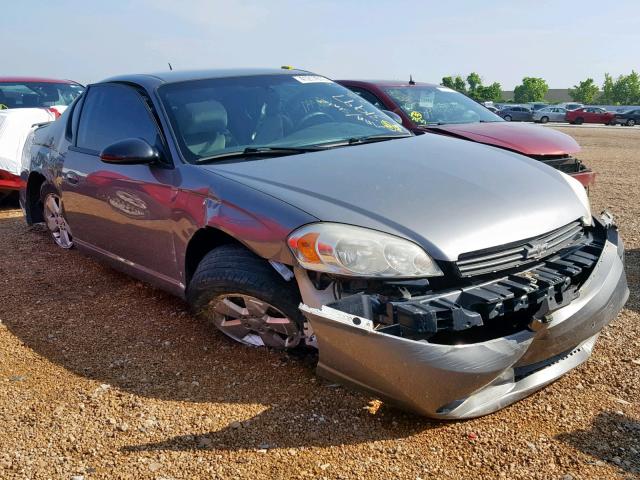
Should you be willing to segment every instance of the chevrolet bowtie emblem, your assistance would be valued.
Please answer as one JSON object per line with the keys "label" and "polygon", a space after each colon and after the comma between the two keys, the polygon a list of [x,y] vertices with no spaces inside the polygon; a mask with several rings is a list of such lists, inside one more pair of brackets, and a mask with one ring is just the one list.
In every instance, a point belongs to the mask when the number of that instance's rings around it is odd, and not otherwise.
{"label": "chevrolet bowtie emblem", "polygon": [[545,255],[549,248],[549,243],[533,243],[525,245],[525,259],[535,259],[540,258]]}

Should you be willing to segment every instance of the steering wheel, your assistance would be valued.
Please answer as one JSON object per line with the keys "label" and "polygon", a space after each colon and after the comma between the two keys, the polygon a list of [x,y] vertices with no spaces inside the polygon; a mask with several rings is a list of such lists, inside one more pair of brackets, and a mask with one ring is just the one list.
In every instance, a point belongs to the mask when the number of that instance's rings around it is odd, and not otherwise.
{"label": "steering wheel", "polygon": [[316,124],[328,122],[333,122],[334,120],[330,115],[324,112],[318,111],[314,111],[316,112],[311,112],[304,116],[298,123],[298,128],[301,129],[305,127],[305,124],[315,120],[313,124]]}

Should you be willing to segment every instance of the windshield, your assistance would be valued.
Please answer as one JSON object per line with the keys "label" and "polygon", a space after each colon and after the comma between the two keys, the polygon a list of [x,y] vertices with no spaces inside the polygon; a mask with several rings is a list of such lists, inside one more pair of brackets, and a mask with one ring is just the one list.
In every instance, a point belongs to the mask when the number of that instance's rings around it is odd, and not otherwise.
{"label": "windshield", "polygon": [[446,87],[434,86],[417,86],[391,87],[383,89],[410,118],[417,125],[486,122],[501,122],[503,119],[481,105],[464,95]]}
{"label": "windshield", "polygon": [[323,77],[312,75],[264,75],[200,80],[170,84],[160,87],[158,91],[167,113],[180,149],[185,159],[192,164],[208,158],[259,147],[280,147],[295,148],[319,146],[351,141],[374,136],[405,137],[410,133],[372,105],[347,89]]}
{"label": "windshield", "polygon": [[51,106],[60,105],[69,106],[83,91],[85,88],[78,84],[61,83],[39,82],[2,82],[0,85],[0,109],[52,107]]}

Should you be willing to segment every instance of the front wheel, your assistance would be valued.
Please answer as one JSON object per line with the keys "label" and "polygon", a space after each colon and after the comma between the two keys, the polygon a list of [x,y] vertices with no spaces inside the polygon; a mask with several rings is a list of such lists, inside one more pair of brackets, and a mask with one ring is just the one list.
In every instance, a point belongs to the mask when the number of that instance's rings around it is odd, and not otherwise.
{"label": "front wheel", "polygon": [[195,314],[212,324],[227,336],[243,344],[254,346],[265,346],[277,349],[290,349],[300,344],[303,336],[303,317],[298,308],[301,299],[295,281],[286,282],[266,261],[239,245],[223,245],[211,251],[202,259],[195,272],[187,290],[187,299]]}
{"label": "front wheel", "polygon": [[584,119],[580,117],[576,118],[574,122],[575,124],[580,125],[584,123]]}
{"label": "front wheel", "polygon": [[510,115],[506,115],[503,117],[505,121],[512,121],[512,117]]}
{"label": "front wheel", "polygon": [[64,215],[64,210],[61,198],[55,189],[50,185],[46,183],[41,186],[40,196],[43,206],[43,217],[47,227],[55,243],[60,247],[64,249],[71,249],[74,245],[73,236]]}
{"label": "front wheel", "polygon": [[547,116],[543,116],[542,118],[541,116],[540,122],[543,123],[543,124],[548,122],[549,121],[549,117]]}
{"label": "front wheel", "polygon": [[627,120],[626,124],[631,127],[635,126],[636,122],[634,119],[630,119],[628,120]]}

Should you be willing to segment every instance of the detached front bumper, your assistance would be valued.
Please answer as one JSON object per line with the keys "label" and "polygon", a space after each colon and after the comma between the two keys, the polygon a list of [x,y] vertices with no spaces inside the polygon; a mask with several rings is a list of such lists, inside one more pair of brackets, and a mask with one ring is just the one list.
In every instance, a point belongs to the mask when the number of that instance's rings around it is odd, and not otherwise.
{"label": "detached front bumper", "polygon": [[325,306],[320,309],[301,306],[317,337],[320,355],[317,371],[321,376],[365,390],[382,399],[430,417],[449,419],[473,418],[491,413],[529,395],[557,379],[589,357],[601,329],[613,319],[622,308],[629,295],[624,269],[624,250],[616,228],[606,228],[606,242],[597,263],[578,291],[578,296],[571,303],[545,315],[543,319],[531,319],[529,327],[505,336],[477,343],[451,344],[430,343],[425,340],[413,340],[375,330],[373,321]]}

